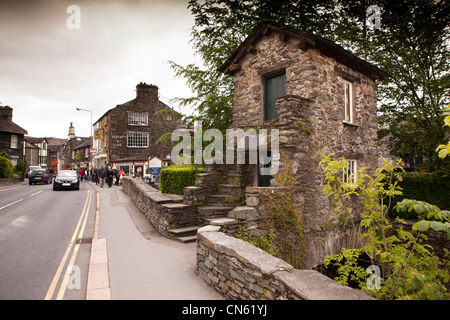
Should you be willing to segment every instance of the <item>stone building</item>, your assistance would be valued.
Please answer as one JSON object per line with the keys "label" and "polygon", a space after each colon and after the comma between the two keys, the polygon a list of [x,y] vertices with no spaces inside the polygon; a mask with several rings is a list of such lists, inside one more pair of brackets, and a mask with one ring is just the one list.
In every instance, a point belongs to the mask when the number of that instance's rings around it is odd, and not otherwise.
{"label": "stone building", "polygon": [[13,164],[15,165],[19,162],[24,160],[24,135],[27,134],[27,131],[12,121],[13,117],[13,109],[9,106],[0,106],[0,153],[4,152],[8,154]]}
{"label": "stone building", "polygon": [[26,161],[28,166],[40,166],[43,168],[50,168],[56,173],[58,169],[58,151],[61,146],[66,142],[66,139],[55,138],[51,137],[35,137],[25,136],[25,155]]}
{"label": "stone building", "polygon": [[[273,155],[272,160],[279,161],[279,172],[287,172],[296,182],[289,188],[279,186],[280,182],[268,175],[261,175],[262,164],[250,165],[207,166],[204,174],[199,174],[196,187],[185,189],[186,203],[205,200],[207,208],[211,198],[216,198],[227,189],[235,189],[234,193],[228,192],[228,197],[246,192],[247,205],[237,210],[222,210],[231,218],[235,218],[255,236],[263,234],[264,222],[270,214],[262,201],[262,194],[293,191],[295,204],[303,223],[303,234],[306,240],[306,248],[288,248],[294,256],[296,251],[307,250],[298,264],[301,268],[313,268],[323,261],[326,254],[337,254],[342,247],[351,248],[359,245],[358,227],[359,211],[354,210],[352,215],[344,220],[331,207],[328,199],[323,193],[323,174],[319,164],[323,154],[335,153],[335,158],[345,157],[349,161],[351,174],[361,167],[367,167],[370,173],[377,168],[377,128],[376,81],[386,76],[385,72],[362,60],[327,39],[270,21],[262,21],[218,70],[233,77],[235,89],[234,102],[233,128],[252,129],[279,129],[279,155]],[[279,232],[275,241],[280,244],[296,236],[291,233]],[[257,221],[252,224],[244,224],[247,216],[247,221]],[[204,213],[205,209],[199,206],[199,213]],[[219,174],[225,177],[211,179]]]}
{"label": "stone building", "polygon": [[141,83],[136,86],[136,98],[123,104],[118,105],[114,108],[109,110],[101,117],[94,124],[97,152],[94,156],[94,165],[100,166],[106,163],[109,163],[118,168],[123,168],[126,173],[144,173],[150,158],[155,157],[162,159],[169,155],[171,150],[170,142],[166,143],[155,144],[163,134],[176,130],[176,125],[169,115],[165,114],[156,114],[158,111],[165,110],[173,111],[168,106],[159,100],[158,89],[157,85],[149,85],[145,83]]}
{"label": "stone building", "polygon": [[58,170],[63,170],[78,169],[82,167],[88,167],[90,160],[90,155],[89,150],[91,146],[91,137],[80,137],[76,136],[75,132],[75,128],[71,122],[70,124],[68,138],[58,149]]}

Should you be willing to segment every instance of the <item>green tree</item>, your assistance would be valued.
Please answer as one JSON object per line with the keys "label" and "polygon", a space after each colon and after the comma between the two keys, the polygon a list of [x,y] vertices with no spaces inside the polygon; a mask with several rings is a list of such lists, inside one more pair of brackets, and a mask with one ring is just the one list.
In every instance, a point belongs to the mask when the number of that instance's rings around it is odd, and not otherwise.
{"label": "green tree", "polygon": [[[418,231],[415,235],[405,230],[401,227],[394,227],[393,223],[388,219],[388,213],[393,197],[402,193],[401,189],[398,184],[401,178],[399,165],[384,161],[383,166],[377,170],[373,176],[367,174],[364,167],[358,171],[355,182],[344,181],[342,172],[346,172],[349,163],[344,159],[334,161],[330,154],[319,163],[324,167],[324,174],[325,180],[324,193],[329,196],[332,204],[341,215],[348,215],[353,213],[347,210],[350,197],[357,197],[362,205],[361,220],[360,225],[365,228],[360,237],[361,241],[361,249],[351,249],[343,248],[340,254],[327,256],[324,262],[325,266],[333,265],[337,267],[338,275],[335,280],[346,285],[351,281],[357,282],[362,290],[378,299],[450,299],[445,284],[450,280],[448,271],[449,263],[447,259],[441,259],[435,255],[431,246],[422,243],[427,237],[425,231],[432,229],[445,232],[449,237],[450,231],[450,212],[441,210],[437,207],[420,201],[405,200],[397,205],[397,210],[414,210],[422,215],[422,220],[413,225],[413,230]],[[381,267],[380,282],[378,287],[371,287],[368,274],[358,261],[363,253],[369,258],[372,265]],[[397,219],[398,223],[403,223],[402,219]]]}
{"label": "green tree", "polygon": [[[436,148],[436,152],[439,152],[439,158],[443,158],[442,159],[446,157],[450,154],[450,141],[448,144],[444,145],[440,145]],[[450,128],[450,104],[445,110],[445,111],[444,115],[446,116],[444,120],[444,126],[449,126]]]}
{"label": "green tree", "polygon": [[14,174],[15,168],[11,161],[8,158],[6,154],[6,156],[2,155],[1,157],[0,155],[0,178],[11,178]]}
{"label": "green tree", "polygon": [[[379,120],[384,129],[380,131],[380,137],[387,136],[392,153],[397,156],[412,155],[432,155],[436,146],[448,135],[449,129],[442,126],[444,108],[450,101],[450,75],[448,67],[450,63],[449,39],[450,35],[449,21],[450,17],[450,8],[449,1],[434,1],[430,0],[410,1],[389,1],[385,3],[383,15],[382,26],[386,26],[376,35],[370,38],[369,46],[370,50],[369,59],[388,71],[391,76],[379,86],[380,115]],[[436,158],[434,165],[440,166],[449,162]]]}
{"label": "green tree", "polygon": [[23,177],[24,173],[26,172],[26,168],[27,168],[26,162],[22,161],[21,161],[17,163],[15,167],[15,174],[16,172],[19,176]]}
{"label": "green tree", "polygon": [[233,112],[234,88],[232,78],[223,74],[217,70],[242,42],[255,26],[263,19],[270,19],[311,31],[315,30],[322,34],[328,31],[327,26],[332,23],[333,1],[290,1],[286,0],[278,1],[257,0],[253,1],[219,0],[210,0],[204,1],[190,0],[188,6],[195,18],[195,23],[192,29],[192,37],[191,42],[196,52],[202,59],[203,67],[192,64],[182,66],[173,61],[169,62],[177,77],[184,77],[195,96],[187,98],[176,98],[177,103],[183,106],[193,106],[195,112],[184,120],[202,120],[204,130],[211,128],[222,130],[228,128],[232,121]]}
{"label": "green tree", "polygon": [[[450,101],[449,93],[450,75],[448,71],[449,60],[450,8],[449,1],[419,0],[392,1],[386,0],[371,1],[367,0],[314,0],[280,1],[262,0],[250,1],[228,0],[190,0],[188,6],[195,18],[191,42],[203,62],[203,68],[195,65],[182,66],[172,61],[170,63],[177,77],[184,77],[194,93],[194,97],[177,99],[180,104],[194,106],[195,114],[187,118],[203,120],[205,129],[213,127],[219,129],[227,128],[232,120],[233,88],[232,79],[218,72],[217,69],[262,19],[271,19],[302,30],[317,34],[336,42],[356,55],[386,70],[391,75],[379,84],[379,105],[381,130],[380,137],[387,136],[390,147],[395,155],[411,154],[416,155],[431,154],[447,133],[441,124],[443,106]],[[372,16],[367,11],[370,5],[377,5],[381,12],[380,28],[372,28],[367,25]]]}

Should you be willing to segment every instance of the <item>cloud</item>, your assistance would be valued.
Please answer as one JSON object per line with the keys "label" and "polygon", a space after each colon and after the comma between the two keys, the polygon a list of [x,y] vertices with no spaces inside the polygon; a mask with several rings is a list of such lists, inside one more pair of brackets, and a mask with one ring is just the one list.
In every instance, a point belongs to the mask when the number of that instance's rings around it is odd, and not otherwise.
{"label": "cloud", "polygon": [[[14,121],[26,129],[33,136],[49,136],[66,137],[69,123],[73,121],[79,135],[90,135],[89,115],[75,110],[77,106],[92,110],[95,121],[106,111],[135,97],[135,86],[141,81],[158,85],[162,94],[168,98],[191,95],[189,90],[182,79],[175,79],[166,61],[173,60],[181,64],[193,63],[195,58],[189,45],[190,29],[193,23],[186,1],[128,0],[105,1],[71,0],[47,1],[43,0],[23,1],[0,1],[0,101],[2,105],[9,105],[14,108]],[[66,12],[68,5],[77,4],[81,10],[81,30],[69,30],[65,24],[70,15]]]}

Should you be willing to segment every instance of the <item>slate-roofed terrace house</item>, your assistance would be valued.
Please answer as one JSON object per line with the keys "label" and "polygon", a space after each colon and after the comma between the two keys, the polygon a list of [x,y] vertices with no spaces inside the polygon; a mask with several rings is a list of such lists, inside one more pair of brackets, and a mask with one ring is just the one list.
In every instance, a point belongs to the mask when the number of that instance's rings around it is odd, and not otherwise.
{"label": "slate-roofed terrace house", "polygon": [[[302,216],[306,241],[306,254],[300,264],[302,268],[313,268],[323,261],[325,255],[338,253],[341,247],[348,248],[358,246],[359,237],[350,226],[343,228],[339,215],[332,210],[327,196],[323,195],[323,174],[318,164],[324,154],[335,153],[335,158],[344,156],[350,163],[350,170],[355,172],[359,167],[367,167],[369,172],[376,170],[378,157],[377,142],[376,81],[388,75],[384,72],[326,39],[271,21],[262,21],[218,70],[233,77],[234,82],[234,110],[232,128],[278,128],[280,136],[279,150],[280,158],[280,171],[286,169],[295,180],[295,204]],[[246,190],[247,207],[255,207],[262,217],[260,193],[276,189],[277,181],[271,177],[261,176],[257,165],[237,165],[231,171],[237,190]],[[201,177],[207,181],[207,174],[217,174],[224,171],[219,166],[211,165]],[[347,218],[347,222],[358,220],[359,212],[354,211],[353,217]],[[249,231],[258,234],[258,227]],[[214,187],[208,186],[209,191],[214,192]],[[281,236],[275,241],[283,241]],[[202,186],[201,180],[197,186]]]}
{"label": "slate-roofed terrace house", "polygon": [[100,132],[100,135],[95,135],[95,146],[98,152],[94,156],[94,165],[99,166],[108,163],[118,168],[122,168],[127,174],[134,172],[144,173],[148,162],[150,158],[155,157],[161,160],[167,157],[171,151],[171,147],[170,142],[166,143],[155,144],[162,135],[169,132],[173,132],[177,127],[173,120],[167,115],[155,115],[159,110],[172,110],[168,106],[159,100],[159,88],[155,85],[140,82],[136,87],[136,98],[109,110],[94,123],[94,129],[96,133]]}
{"label": "slate-roofed terrace house", "polygon": [[24,160],[24,135],[27,134],[27,131],[12,121],[13,117],[13,109],[9,106],[0,106],[0,153],[4,152],[8,154],[13,164],[15,165],[19,162]]}
{"label": "slate-roofed terrace house", "polygon": [[26,161],[28,166],[40,166],[43,168],[51,168],[56,174],[58,167],[58,160],[57,155],[59,147],[63,145],[67,141],[64,139],[49,137],[35,137],[25,136],[25,153]]}
{"label": "slate-roofed terrace house", "polygon": [[59,162],[58,166],[58,170],[63,170],[78,169],[82,167],[89,167],[90,157],[89,150],[91,146],[91,137],[82,137],[76,136],[75,132],[75,128],[71,122],[70,124],[68,138],[65,143],[61,145],[58,151],[58,158]]}

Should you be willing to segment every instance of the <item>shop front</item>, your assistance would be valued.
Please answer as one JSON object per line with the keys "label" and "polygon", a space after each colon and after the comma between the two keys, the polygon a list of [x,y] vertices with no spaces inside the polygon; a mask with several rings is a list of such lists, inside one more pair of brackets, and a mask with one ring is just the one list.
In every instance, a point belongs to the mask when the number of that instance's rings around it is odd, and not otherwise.
{"label": "shop front", "polygon": [[140,160],[121,160],[111,161],[111,163],[112,167],[116,167],[117,171],[118,170],[122,169],[125,173],[126,175],[131,176],[139,177],[143,178],[144,176],[145,170],[147,169],[148,165],[147,160],[142,160],[138,159]]}

